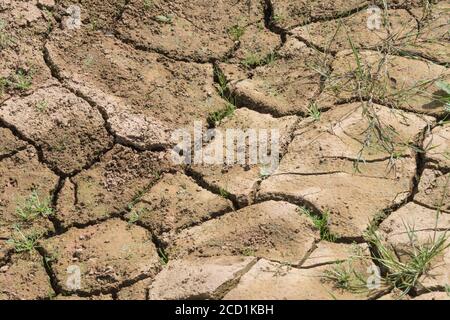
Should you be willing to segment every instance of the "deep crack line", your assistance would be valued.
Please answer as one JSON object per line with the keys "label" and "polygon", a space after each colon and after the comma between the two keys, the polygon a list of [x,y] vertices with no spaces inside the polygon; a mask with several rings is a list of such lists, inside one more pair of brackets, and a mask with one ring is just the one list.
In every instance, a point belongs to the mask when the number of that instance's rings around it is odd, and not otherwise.
{"label": "deep crack line", "polygon": [[53,173],[57,176],[62,176],[65,174],[53,165],[48,162],[45,158],[41,146],[33,140],[29,138],[13,125],[5,121],[4,119],[0,118],[0,127],[3,127],[8,129],[12,132],[14,136],[20,140],[25,142],[29,145],[30,145],[35,149],[38,159],[39,162],[43,164]]}

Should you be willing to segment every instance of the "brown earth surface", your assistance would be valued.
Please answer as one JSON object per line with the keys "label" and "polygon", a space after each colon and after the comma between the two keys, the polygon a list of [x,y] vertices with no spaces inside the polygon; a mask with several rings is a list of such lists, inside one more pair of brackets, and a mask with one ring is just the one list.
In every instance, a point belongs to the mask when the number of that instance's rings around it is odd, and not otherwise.
{"label": "brown earth surface", "polygon": [[[260,0],[167,0],[1,0],[0,5],[0,300],[25,299],[85,300],[228,299],[315,299],[448,300],[450,287],[450,117],[446,86],[450,86],[449,5],[447,1],[395,0],[388,1]],[[277,167],[252,163],[249,156],[235,162],[178,164],[172,161],[177,143],[172,135],[179,128],[193,134],[195,121],[207,132],[200,144],[188,144],[193,147],[203,146],[205,157],[237,150],[239,141],[221,145],[220,133],[230,130],[278,130],[280,144]],[[409,287],[394,275],[396,266],[415,266],[415,279]],[[383,262],[383,249],[390,253],[391,270]],[[374,29],[369,26],[375,10],[381,15]],[[251,150],[250,134],[240,147]],[[418,254],[427,261],[418,267]],[[374,277],[375,268],[382,272]]]}

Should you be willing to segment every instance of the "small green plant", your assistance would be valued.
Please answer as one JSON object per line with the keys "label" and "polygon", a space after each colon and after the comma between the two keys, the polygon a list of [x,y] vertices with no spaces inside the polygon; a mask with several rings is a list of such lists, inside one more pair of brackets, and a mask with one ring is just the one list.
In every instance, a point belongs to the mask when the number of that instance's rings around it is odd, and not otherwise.
{"label": "small green plant", "polygon": [[155,15],[155,20],[160,23],[168,24],[172,24],[173,21],[173,17],[170,15],[157,15],[156,17]]}
{"label": "small green plant", "polygon": [[88,68],[92,66],[94,62],[94,58],[90,55],[89,55],[83,60],[83,64],[87,67],[88,67]]}
{"label": "small green plant", "polygon": [[[225,100],[227,103],[225,109],[221,112],[225,112],[225,116],[233,113],[236,108],[235,101],[235,97],[232,95],[228,86],[228,82],[224,74],[218,66],[214,66],[214,81],[218,84],[216,87],[221,98]],[[210,115],[209,124],[210,126],[214,126],[215,124],[214,118],[218,116],[220,117],[220,111],[217,113],[213,113]]]}
{"label": "small green plant", "polygon": [[214,75],[218,84],[218,87],[219,95],[226,100],[227,100],[228,86],[228,82],[225,76],[221,70],[217,67],[214,67]]}
{"label": "small green plant", "polygon": [[263,57],[255,53],[250,53],[243,59],[242,63],[245,67],[250,68],[254,68],[260,66],[272,64],[276,59],[276,56],[274,52],[272,52]]}
{"label": "small green plant", "polygon": [[43,11],[45,19],[47,20],[47,34],[48,34],[52,31],[53,27],[53,22],[52,22],[54,19],[54,15],[52,11],[50,11],[46,8],[45,8],[41,11]]}
{"label": "small green plant", "polygon": [[430,268],[432,260],[450,246],[447,242],[448,238],[445,232],[438,237],[434,236],[429,243],[423,244],[418,244],[416,240],[416,230],[405,224],[405,228],[409,238],[409,247],[406,253],[406,259],[399,259],[395,251],[386,245],[377,233],[373,229],[369,229],[365,236],[370,245],[375,249],[376,255],[375,260],[381,267],[381,269],[387,270],[384,280],[390,287],[398,289],[402,292],[402,296],[407,294],[418,284],[420,276],[426,273]]}
{"label": "small green plant", "polygon": [[445,111],[450,113],[450,84],[446,82],[442,81],[437,81],[435,85],[445,93],[440,97],[438,97],[438,100],[443,102],[445,105],[444,107]]}
{"label": "small green plant", "polygon": [[210,113],[207,119],[208,124],[212,127],[214,127],[221,123],[223,119],[224,119],[234,114],[236,107],[231,103],[227,102],[224,108],[220,110]]}
{"label": "small green plant", "polygon": [[12,37],[8,34],[6,33],[5,29],[6,25],[4,21],[0,19],[0,50],[8,48],[14,42]]}
{"label": "small green plant", "polygon": [[364,275],[360,272],[354,269],[352,265],[352,260],[348,261],[339,263],[331,269],[327,270],[323,273],[324,278],[334,283],[335,287],[339,289],[345,290],[350,292],[358,294],[364,293],[368,292],[367,281]]}
{"label": "small green plant", "polygon": [[45,112],[48,107],[48,102],[44,99],[36,103],[36,107],[37,111],[41,113]]}
{"label": "small green plant", "polygon": [[136,211],[132,211],[128,218],[128,222],[129,224],[133,224],[140,220],[140,214]]}
{"label": "small green plant", "polygon": [[94,19],[92,19],[89,24],[88,28],[92,31],[95,31],[99,29],[100,28],[100,24],[99,26],[98,20]]}
{"label": "small green plant", "polygon": [[154,184],[150,184],[137,192],[133,197],[131,201],[127,204],[128,210],[132,210],[136,204],[140,202],[141,198],[143,197],[145,193],[149,191],[153,185]]}
{"label": "small green plant", "polygon": [[5,86],[10,88],[19,90],[24,91],[28,90],[31,86],[32,85],[33,73],[32,71],[26,72],[22,69],[18,69],[15,74],[11,75],[9,78],[4,80]]}
{"label": "small green plant", "polygon": [[134,210],[129,214],[128,219],[128,223],[130,224],[134,224],[139,221],[143,214],[144,214],[149,211],[148,210],[147,208],[142,208],[138,210]]}
{"label": "small green plant", "polygon": [[22,231],[17,225],[15,228],[16,234],[16,235],[11,238],[7,241],[8,244],[13,246],[16,253],[29,252],[36,248],[39,240],[42,236],[42,234],[41,233],[33,232],[29,234],[25,235]]}
{"label": "small green plant", "polygon": [[227,30],[228,34],[233,41],[239,41],[242,36],[243,36],[245,32],[245,28],[238,25],[234,25]]}
{"label": "small green plant", "polygon": [[445,288],[447,295],[448,296],[450,297],[450,286],[448,283],[447,285],[446,283]]}
{"label": "small green plant", "polygon": [[310,218],[315,226],[319,231],[320,233],[321,239],[327,241],[332,242],[336,241],[336,236],[332,235],[330,231],[328,225],[328,221],[329,215],[328,211],[324,211],[321,215],[314,214],[312,211],[305,207],[299,207],[298,210],[300,214],[304,214]]}
{"label": "small green plant", "polygon": [[229,192],[222,188],[219,188],[219,195],[223,198],[228,199],[230,195]]}
{"label": "small green plant", "polygon": [[314,121],[319,121],[321,117],[321,112],[319,109],[318,105],[315,103],[311,103],[309,107],[307,108],[308,114]]}
{"label": "small green plant", "polygon": [[4,94],[6,90],[8,82],[6,78],[0,77],[0,96],[1,98]]}
{"label": "small green plant", "polygon": [[382,211],[377,211],[379,212],[376,212],[370,223],[368,228],[375,228],[384,221],[387,217],[388,216],[386,212]]}
{"label": "small green plant", "polygon": [[19,70],[16,74],[14,78],[15,78],[14,86],[16,89],[23,90],[27,90],[31,87],[32,83],[32,74],[30,73],[26,73],[21,70]]}
{"label": "small green plant", "polygon": [[450,284],[446,284],[445,287],[445,292],[448,294],[446,295],[450,297]]}
{"label": "small green plant", "polygon": [[169,258],[167,254],[163,248],[159,248],[158,250],[158,254],[160,258],[160,261],[162,265],[167,265],[168,261],[169,263]]}
{"label": "small green plant", "polygon": [[277,56],[275,52],[270,52],[267,56],[266,54],[265,61],[265,65],[270,65],[274,63],[277,58]]}
{"label": "small green plant", "polygon": [[[428,271],[434,258],[441,254],[444,250],[450,246],[447,242],[448,238],[445,232],[436,238],[436,233],[428,243],[424,244],[420,244],[416,243],[416,239],[415,230],[405,224],[406,232],[409,238],[409,247],[404,249],[404,257],[400,258],[395,250],[383,242],[379,235],[373,228],[369,228],[365,235],[366,239],[373,250],[374,254],[372,258],[380,270],[384,270],[380,283],[386,289],[396,290],[402,293],[398,296],[401,298],[410,292],[419,282],[420,277]],[[324,272],[324,278],[332,281],[339,288],[355,293],[361,293],[369,291],[366,278],[361,272],[355,270],[352,263],[359,260],[361,261],[370,259],[361,255],[353,257],[345,264],[339,264],[331,269]]]}
{"label": "small green plant", "polygon": [[143,0],[143,6],[145,10],[149,10],[153,5],[153,1],[151,0]]}
{"label": "small green plant", "polygon": [[64,141],[61,141],[57,144],[51,147],[52,149],[53,150],[57,152],[63,152],[67,150],[66,140],[62,140]]}
{"label": "small green plant", "polygon": [[248,247],[245,247],[245,248],[241,250],[241,254],[244,256],[255,256],[255,252],[252,248]]}
{"label": "small green plant", "polygon": [[285,21],[286,18],[282,15],[278,14],[275,14],[273,17],[273,22],[278,23],[283,23],[281,22]]}
{"label": "small green plant", "polygon": [[43,217],[47,217],[53,214],[53,210],[50,205],[50,201],[49,198],[42,200],[39,197],[38,193],[34,189],[30,196],[26,198],[23,204],[16,208],[16,214],[24,221],[28,222],[33,220],[38,217],[42,216]]}
{"label": "small green plant", "polygon": [[249,53],[251,54],[247,54],[245,58],[243,59],[242,63],[245,67],[252,68],[256,67],[260,65],[263,59],[258,55],[254,53]]}

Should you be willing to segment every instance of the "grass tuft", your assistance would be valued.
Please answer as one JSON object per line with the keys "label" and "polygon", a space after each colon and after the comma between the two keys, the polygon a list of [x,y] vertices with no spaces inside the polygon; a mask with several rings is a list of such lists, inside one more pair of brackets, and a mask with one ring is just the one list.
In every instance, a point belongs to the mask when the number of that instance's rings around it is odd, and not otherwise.
{"label": "grass tuft", "polygon": [[8,47],[14,43],[14,41],[12,37],[5,31],[6,25],[6,23],[2,20],[0,18],[0,50],[8,48]]}
{"label": "grass tuft", "polygon": [[416,232],[411,226],[404,225],[410,241],[409,246],[405,253],[407,258],[400,259],[394,250],[383,242],[378,233],[371,229],[366,233],[366,239],[373,248],[376,255],[374,258],[375,262],[380,266],[381,270],[387,270],[383,280],[392,288],[398,289],[402,292],[401,297],[407,294],[419,284],[419,278],[428,271],[434,258],[439,255],[450,246],[450,243],[447,243],[448,238],[446,232],[437,237],[431,238],[429,243],[419,245],[416,241]]}
{"label": "grass tuft", "polygon": [[43,99],[43,100],[38,101],[35,106],[37,111],[41,113],[45,112],[46,111],[48,107],[48,103],[47,101]]}
{"label": "grass tuft", "polygon": [[168,261],[169,263],[169,258],[167,254],[164,249],[160,248],[158,250],[158,254],[160,258],[160,261],[162,265],[167,265]]}
{"label": "grass tuft", "polygon": [[308,114],[314,121],[319,121],[321,117],[321,111],[320,111],[318,106],[317,103],[311,103],[309,107],[307,108]]}
{"label": "grass tuft", "polygon": [[337,264],[334,268],[325,271],[323,275],[325,279],[333,282],[336,288],[357,294],[365,294],[368,290],[367,281],[364,275],[360,272],[355,269],[352,265],[352,260]]}
{"label": "grass tuft", "polygon": [[153,5],[153,0],[143,0],[143,4],[144,10],[149,10]]}
{"label": "grass tuft", "polygon": [[329,214],[326,210],[320,215],[314,214],[312,211],[305,207],[299,207],[298,212],[307,216],[311,219],[316,228],[319,230],[321,239],[327,241],[331,242],[335,242],[338,238],[330,232],[329,227]]}
{"label": "grass tuft", "polygon": [[438,81],[437,80],[436,85],[443,93],[442,92],[441,96],[437,97],[438,100],[443,102],[445,104],[444,108],[446,112],[450,112],[450,84],[446,82],[442,81]]}
{"label": "grass tuft", "polygon": [[241,26],[237,25],[233,25],[235,26],[230,27],[227,31],[228,34],[233,41],[239,41],[242,36],[243,36],[245,32],[245,28]]}
{"label": "grass tuft", "polygon": [[15,227],[16,235],[11,238],[7,241],[8,244],[13,246],[16,253],[29,252],[33,251],[38,245],[38,242],[42,235],[41,233],[33,232],[29,234],[25,235],[22,231],[18,226]]}
{"label": "grass tuft", "polygon": [[214,67],[214,75],[215,79],[218,84],[218,89],[217,87],[220,96],[226,100],[228,100],[228,82],[224,74],[218,67]]}
{"label": "grass tuft", "polygon": [[220,96],[226,101],[225,107],[223,109],[213,112],[208,115],[207,122],[210,127],[215,127],[220,124],[223,119],[230,116],[234,113],[236,109],[235,100],[231,94],[228,86],[228,82],[225,76],[221,70],[216,66],[214,68],[214,75],[217,85],[216,87]]}
{"label": "grass tuft", "polygon": [[148,212],[148,209],[146,208],[142,208],[138,210],[132,210],[128,217],[128,223],[130,224],[134,224],[140,220],[142,216],[143,215]]}
{"label": "grass tuft", "polygon": [[226,190],[222,188],[219,188],[219,195],[223,198],[228,199],[230,197],[230,193]]}
{"label": "grass tuft", "polygon": [[22,221],[28,222],[33,220],[39,217],[47,217],[53,215],[54,212],[50,205],[50,200],[49,198],[42,200],[39,197],[37,191],[33,190],[30,196],[26,198],[23,204],[16,208],[16,214],[20,217]]}
{"label": "grass tuft", "polygon": [[269,65],[275,62],[276,58],[277,58],[275,53],[274,52],[270,52],[270,53],[263,57],[255,53],[251,53],[247,54],[245,58],[242,61],[242,65],[243,65],[248,68],[255,68],[260,66]]}
{"label": "grass tuft", "polygon": [[7,88],[14,89],[22,91],[25,91],[31,88],[33,77],[33,73],[34,72],[30,71],[27,72],[22,69],[18,69],[15,74],[11,75],[7,78],[0,78],[0,96],[2,95]]}
{"label": "grass tuft", "polygon": [[229,103],[226,103],[225,107],[223,109],[210,113],[207,119],[207,121],[210,127],[214,127],[221,123],[224,119],[234,114],[236,108],[233,104]]}
{"label": "grass tuft", "polygon": [[[401,298],[409,293],[420,284],[419,281],[420,277],[428,272],[434,259],[450,246],[446,233],[441,234],[439,237],[434,236],[427,244],[420,244],[416,243],[415,229],[405,225],[406,231],[409,237],[409,247],[404,249],[405,254],[403,258],[399,257],[393,248],[384,242],[374,228],[369,228],[365,235],[366,240],[369,244],[374,254],[372,258],[375,263],[383,273],[380,279],[380,288],[398,291],[402,293],[397,298]],[[333,282],[337,288],[343,289],[356,294],[371,292],[368,285],[368,278],[362,273],[358,271],[353,267],[352,262],[367,260],[370,258],[359,255],[352,258],[349,262],[339,264],[331,269],[324,272],[324,278]]]}

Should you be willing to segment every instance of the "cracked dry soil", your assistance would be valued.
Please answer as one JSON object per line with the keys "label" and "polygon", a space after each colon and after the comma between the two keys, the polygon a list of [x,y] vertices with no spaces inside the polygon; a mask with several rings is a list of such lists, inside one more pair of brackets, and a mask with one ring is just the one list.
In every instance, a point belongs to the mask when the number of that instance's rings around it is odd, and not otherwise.
{"label": "cracked dry soil", "polygon": [[[406,0],[376,1],[262,0],[0,0],[0,299],[449,299],[450,279],[450,240],[425,267],[406,294],[399,294],[399,283],[384,283],[379,289],[356,292],[324,275],[350,261],[350,268],[370,277],[369,266],[381,266],[376,246],[366,235],[372,229],[404,264],[411,241],[405,226],[414,226],[413,241],[421,247],[450,230],[450,202],[448,196],[450,173],[450,118],[437,83],[450,83],[449,6],[448,1]],[[220,129],[275,128],[280,131],[281,151],[279,168],[266,177],[257,165],[175,165],[170,161],[171,131],[201,121],[206,126],[211,115],[227,108],[230,102],[236,106],[234,111],[213,125]],[[369,5],[380,7],[380,27],[368,30]],[[70,29],[69,5],[81,7],[81,25]],[[82,285],[74,287],[69,280],[78,272]],[[391,272],[380,268],[382,281]]]}

